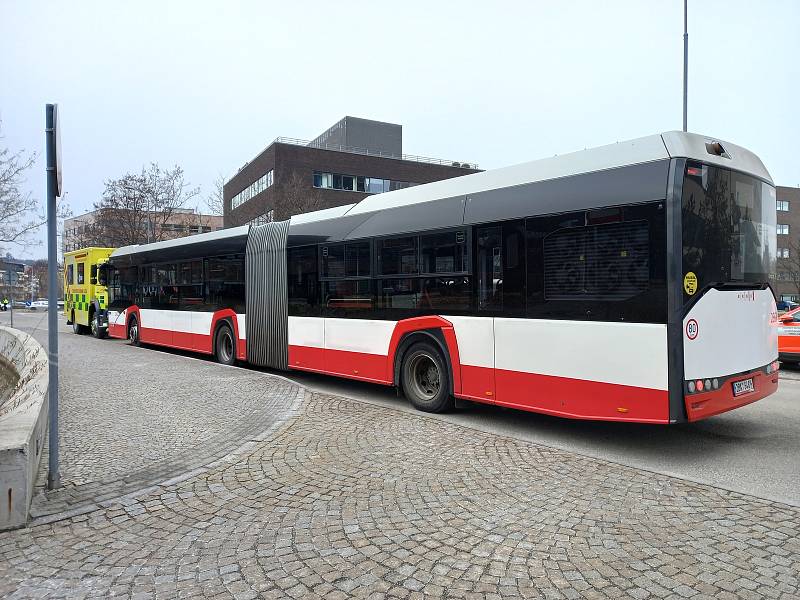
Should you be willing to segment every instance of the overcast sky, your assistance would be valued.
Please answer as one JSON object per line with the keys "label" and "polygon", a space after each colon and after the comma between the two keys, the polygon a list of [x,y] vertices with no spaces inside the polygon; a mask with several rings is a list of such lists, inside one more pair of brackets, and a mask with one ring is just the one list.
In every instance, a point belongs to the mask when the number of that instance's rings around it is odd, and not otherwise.
{"label": "overcast sky", "polygon": [[[278,136],[311,139],[346,114],[403,124],[404,152],[476,163],[489,169],[682,127],[682,0],[502,2],[471,1],[333,2],[43,2],[0,0],[0,116],[5,146],[41,153],[26,183],[37,198],[44,199],[44,105],[58,101],[62,125],[64,188],[74,214],[85,213],[102,194],[104,182],[155,160],[163,166],[179,164],[206,195],[217,174],[231,175]],[[689,129],[743,145],[760,155],[778,185],[800,185],[800,119],[800,1],[690,0]],[[11,250],[18,256],[46,256],[45,246],[25,251]]]}

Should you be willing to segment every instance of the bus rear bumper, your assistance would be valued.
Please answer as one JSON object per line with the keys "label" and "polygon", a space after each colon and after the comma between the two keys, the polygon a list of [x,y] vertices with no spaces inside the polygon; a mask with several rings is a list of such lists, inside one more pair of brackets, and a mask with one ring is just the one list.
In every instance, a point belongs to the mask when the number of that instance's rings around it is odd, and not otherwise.
{"label": "bus rear bumper", "polygon": [[[768,396],[777,391],[779,378],[779,370],[768,374],[763,369],[759,369],[729,378],[718,389],[706,392],[685,395],[685,399],[688,421],[696,421],[732,410],[752,403]],[[745,380],[752,378],[754,390],[734,397],[733,383]]]}

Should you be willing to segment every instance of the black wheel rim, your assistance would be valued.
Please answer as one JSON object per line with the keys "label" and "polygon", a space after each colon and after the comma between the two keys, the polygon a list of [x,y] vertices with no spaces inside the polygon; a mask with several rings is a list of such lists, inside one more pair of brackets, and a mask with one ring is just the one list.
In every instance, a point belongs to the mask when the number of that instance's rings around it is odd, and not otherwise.
{"label": "black wheel rim", "polygon": [[426,354],[418,354],[412,358],[409,365],[410,383],[413,393],[423,400],[428,401],[432,400],[439,394],[441,387],[441,377],[439,368],[433,358]]}

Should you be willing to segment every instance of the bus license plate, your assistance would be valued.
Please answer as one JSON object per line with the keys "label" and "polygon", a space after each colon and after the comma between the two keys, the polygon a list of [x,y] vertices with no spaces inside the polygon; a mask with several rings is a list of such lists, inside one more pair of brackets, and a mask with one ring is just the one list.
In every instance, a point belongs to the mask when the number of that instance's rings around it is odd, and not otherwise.
{"label": "bus license plate", "polygon": [[733,382],[733,392],[734,396],[738,396],[742,394],[754,391],[754,386],[753,379],[751,378],[741,381]]}

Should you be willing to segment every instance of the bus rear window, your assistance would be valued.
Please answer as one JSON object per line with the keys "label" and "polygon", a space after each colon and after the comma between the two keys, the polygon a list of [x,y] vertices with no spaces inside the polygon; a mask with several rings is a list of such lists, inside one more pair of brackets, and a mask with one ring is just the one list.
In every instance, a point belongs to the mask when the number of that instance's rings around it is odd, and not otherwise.
{"label": "bus rear window", "polygon": [[[765,284],[775,267],[776,229],[776,211],[775,188],[755,178],[725,169],[691,162],[687,167],[683,185],[682,209],[683,273],[695,273],[700,291],[709,286],[730,283],[744,283]],[[684,300],[690,298],[684,289]]]}

